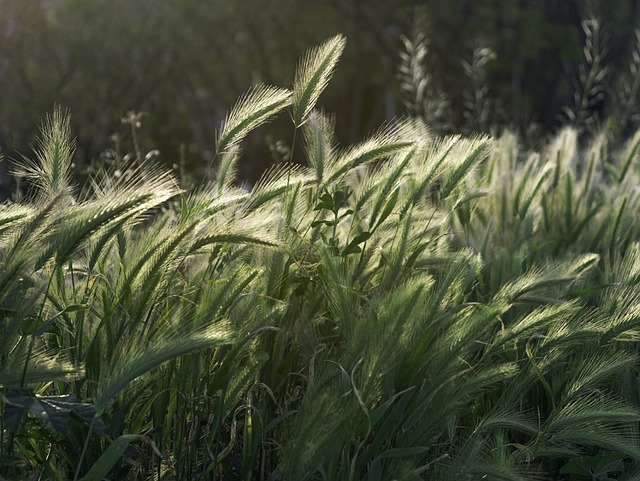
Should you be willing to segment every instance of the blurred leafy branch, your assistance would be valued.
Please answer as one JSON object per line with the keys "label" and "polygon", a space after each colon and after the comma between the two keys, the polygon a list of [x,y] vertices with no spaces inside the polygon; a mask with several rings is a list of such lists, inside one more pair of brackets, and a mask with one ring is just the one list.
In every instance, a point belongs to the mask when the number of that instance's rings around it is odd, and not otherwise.
{"label": "blurred leafy branch", "polygon": [[[179,164],[197,177],[202,177],[213,152],[216,131],[234,100],[252,84],[289,84],[294,75],[295,63],[305,48],[341,31],[351,40],[340,69],[325,97],[326,108],[343,120],[335,127],[339,140],[352,143],[384,121],[406,113],[423,115],[435,131],[445,133],[506,127],[547,132],[563,123],[557,116],[566,106],[578,122],[610,118],[612,130],[625,136],[635,128],[638,120],[633,109],[640,85],[636,74],[640,60],[634,24],[640,7],[630,0],[590,1],[588,12],[581,1],[551,2],[479,0],[458,0],[455,5],[434,0],[396,0],[382,3],[372,0],[322,0],[310,7],[294,0],[272,0],[267,8],[258,0],[231,3],[223,1],[168,0],[159,5],[154,0],[29,1],[0,0],[0,136],[0,147],[9,159],[19,158],[36,139],[35,125],[56,103],[73,111],[73,130],[77,137],[77,161],[79,168],[97,159],[126,111],[147,112],[138,137],[140,149],[156,149],[165,165]],[[241,178],[256,181],[270,160],[262,135],[252,133],[244,144],[245,160],[239,168]],[[590,60],[588,46],[600,38],[593,29],[582,30],[583,21],[608,34],[605,53]],[[291,131],[281,119],[272,126],[272,138],[289,143]],[[7,197],[9,190],[6,163],[0,165],[0,197]],[[581,75],[596,82],[588,87]],[[400,63],[404,78],[396,78]],[[588,89],[575,89],[576,80]],[[600,67],[589,78],[590,67]]]}

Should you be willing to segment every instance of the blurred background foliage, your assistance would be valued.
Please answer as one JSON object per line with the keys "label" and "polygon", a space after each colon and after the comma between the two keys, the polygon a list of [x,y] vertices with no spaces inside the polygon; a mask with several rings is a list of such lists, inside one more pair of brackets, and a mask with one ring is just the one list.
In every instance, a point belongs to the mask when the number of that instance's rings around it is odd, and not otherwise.
{"label": "blurred background foliage", "polygon": [[[103,159],[108,161],[116,150],[137,131],[143,148],[168,165],[201,176],[215,144],[215,131],[238,96],[259,82],[290,87],[297,59],[306,49],[337,33],[345,34],[349,41],[339,69],[319,104],[336,115],[338,138],[345,143],[360,139],[384,121],[407,114],[422,115],[436,132],[516,129],[525,139],[555,131],[564,123],[582,124],[591,130],[605,126],[615,135],[623,137],[638,126],[634,115],[638,92],[639,43],[634,31],[640,20],[639,0],[458,0],[447,2],[439,0],[241,0],[0,0],[0,146],[5,158],[0,167],[6,174],[11,159],[30,154],[41,118],[57,103],[71,110],[73,134],[77,136],[76,168],[81,174]],[[246,140],[240,178],[255,180],[267,165],[286,158],[293,129],[285,116]],[[7,175],[1,176],[0,197],[6,198],[11,189]],[[597,24],[582,23],[597,18]]]}

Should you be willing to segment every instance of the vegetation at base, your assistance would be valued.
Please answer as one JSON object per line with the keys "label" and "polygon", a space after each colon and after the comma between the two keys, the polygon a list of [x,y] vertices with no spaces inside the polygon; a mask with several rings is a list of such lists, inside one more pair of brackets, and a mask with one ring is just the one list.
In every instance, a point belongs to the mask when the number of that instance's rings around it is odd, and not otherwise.
{"label": "vegetation at base", "polygon": [[[138,152],[97,173],[88,187],[78,191],[70,177],[73,152],[68,113],[57,108],[44,123],[35,161],[25,161],[19,171],[33,182],[22,201],[0,206],[0,477],[4,479],[437,480],[638,479],[640,399],[637,377],[640,330],[640,225],[637,221],[640,133],[623,146],[612,145],[604,133],[582,148],[575,129],[567,128],[536,152],[524,150],[514,135],[435,136],[419,118],[388,123],[361,143],[341,148],[335,139],[332,119],[315,106],[345,45],[340,35],[307,53],[297,72],[293,90],[258,85],[239,100],[218,132],[213,180],[186,191],[178,179],[151,164]],[[236,185],[241,140],[255,128],[289,108],[294,141],[288,162],[276,165],[249,191]]]}

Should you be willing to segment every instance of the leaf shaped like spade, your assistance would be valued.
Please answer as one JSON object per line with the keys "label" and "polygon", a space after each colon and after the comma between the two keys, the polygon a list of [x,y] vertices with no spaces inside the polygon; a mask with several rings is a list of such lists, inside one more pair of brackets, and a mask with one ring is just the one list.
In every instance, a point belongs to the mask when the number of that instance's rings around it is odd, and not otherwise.
{"label": "leaf shaped like spade", "polygon": [[72,395],[54,396],[43,396],[35,395],[30,389],[20,388],[10,389],[5,396],[5,409],[2,416],[5,427],[12,432],[16,432],[22,419],[30,413],[45,423],[46,427],[57,433],[62,433],[68,425],[71,413],[75,414],[78,418],[91,428],[96,434],[101,435],[105,432],[104,422],[99,418],[95,418],[96,410],[92,404],[76,402],[76,397]]}
{"label": "leaf shaped like spade", "polygon": [[617,473],[621,473],[624,469],[623,459],[625,458],[624,454],[616,452],[609,452],[599,456],[574,458],[561,468],[560,474],[569,474],[572,481],[585,480],[595,480],[604,481],[617,479]]}

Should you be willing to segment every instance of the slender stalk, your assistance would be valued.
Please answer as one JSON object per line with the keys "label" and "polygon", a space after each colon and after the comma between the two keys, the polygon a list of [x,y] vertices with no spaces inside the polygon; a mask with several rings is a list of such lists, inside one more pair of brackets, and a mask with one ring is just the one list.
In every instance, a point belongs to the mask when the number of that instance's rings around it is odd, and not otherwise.
{"label": "slender stalk", "polygon": [[288,194],[289,190],[290,180],[291,175],[291,171],[293,167],[294,155],[298,128],[294,126],[294,129],[291,149],[288,161],[287,183],[287,187],[286,191]]}
{"label": "slender stalk", "polygon": [[74,477],[74,481],[77,481],[79,477],[84,459],[87,450],[90,437],[93,427],[95,420],[95,416],[92,420],[87,433],[82,451],[78,463]]}
{"label": "slender stalk", "polygon": [[[46,465],[48,464],[51,458],[51,456],[53,452],[53,443],[50,443],[49,450],[46,458],[44,463],[42,464]],[[42,480],[45,473],[45,468],[44,466],[38,478],[38,481]]]}
{"label": "slender stalk", "polygon": [[75,280],[74,275],[73,260],[69,258],[69,269],[71,278],[72,290],[73,299],[74,303],[77,303],[76,292]]}
{"label": "slender stalk", "polygon": [[[29,361],[35,344],[35,334],[36,333],[32,334],[24,365],[20,383],[20,388],[23,388],[25,384]],[[38,319],[41,319],[43,313],[47,298],[53,278],[53,271],[49,277],[46,289],[44,294],[42,303],[39,310]]]}

